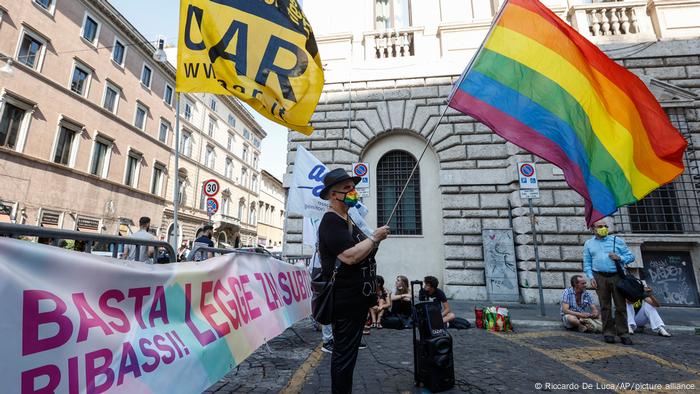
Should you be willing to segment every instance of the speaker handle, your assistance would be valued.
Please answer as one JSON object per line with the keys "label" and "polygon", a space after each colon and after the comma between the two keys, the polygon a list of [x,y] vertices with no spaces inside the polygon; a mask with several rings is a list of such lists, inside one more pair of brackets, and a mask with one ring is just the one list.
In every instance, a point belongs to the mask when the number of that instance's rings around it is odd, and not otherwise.
{"label": "speaker handle", "polygon": [[416,331],[417,319],[417,315],[415,307],[415,299],[414,297],[415,293],[414,289],[414,285],[422,285],[422,281],[415,280],[410,282],[411,288],[411,307],[413,323],[412,325],[413,345],[414,367],[414,380],[416,388],[420,385],[419,373],[418,372],[419,368],[418,363],[417,344]]}

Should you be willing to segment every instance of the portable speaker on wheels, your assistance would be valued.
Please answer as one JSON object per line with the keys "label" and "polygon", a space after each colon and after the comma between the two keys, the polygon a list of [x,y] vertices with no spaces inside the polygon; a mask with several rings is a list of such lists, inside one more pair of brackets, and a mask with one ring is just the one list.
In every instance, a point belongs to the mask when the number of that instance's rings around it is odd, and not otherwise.
{"label": "portable speaker on wheels", "polygon": [[[413,297],[413,286],[423,282],[417,281],[412,281],[412,299],[414,314],[413,334],[414,354],[414,377],[416,386],[422,385],[431,392],[438,392],[447,390],[453,387],[455,382],[452,346],[452,338],[445,328],[442,320],[441,307],[438,302],[423,302],[415,303]],[[416,338],[416,330],[420,335]]]}

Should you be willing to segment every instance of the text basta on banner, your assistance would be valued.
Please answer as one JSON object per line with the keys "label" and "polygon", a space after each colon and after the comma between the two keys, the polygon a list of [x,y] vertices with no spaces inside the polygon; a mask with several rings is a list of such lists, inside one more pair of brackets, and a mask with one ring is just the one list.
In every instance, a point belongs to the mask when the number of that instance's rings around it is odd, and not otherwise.
{"label": "text basta on banner", "polygon": [[203,261],[161,265],[112,259],[9,238],[0,238],[0,345],[2,393],[196,393],[205,390],[238,365],[260,346],[310,314],[311,293],[308,272],[270,257],[251,254],[225,255]]}

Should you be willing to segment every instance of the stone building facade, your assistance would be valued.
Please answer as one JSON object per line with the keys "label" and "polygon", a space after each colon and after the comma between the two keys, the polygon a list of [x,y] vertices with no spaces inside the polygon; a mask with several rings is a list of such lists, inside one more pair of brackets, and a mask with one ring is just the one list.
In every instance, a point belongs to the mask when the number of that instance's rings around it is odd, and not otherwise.
{"label": "stone building facade", "polygon": [[[518,195],[517,163],[536,162],[541,198],[533,200],[545,302],[557,302],[572,275],[582,272],[582,245],[590,236],[583,217],[583,199],[568,187],[559,169],[501,139],[486,126],[449,108],[437,125],[452,86],[485,35],[498,4],[483,2],[490,20],[476,19],[474,15],[459,21],[450,20],[420,2],[388,2],[408,5],[410,25],[377,29],[371,23],[384,17],[386,10],[370,6],[387,3],[366,1],[347,10],[348,26],[329,27],[332,31],[316,32],[322,59],[328,59],[327,83],[312,122],[316,130],[310,138],[290,132],[287,182],[294,167],[295,148],[302,145],[328,166],[350,169],[351,163],[361,161],[370,164],[371,192],[364,202],[369,208],[368,222],[373,226],[383,225],[395,193],[422,152],[432,129],[436,128],[407,193],[411,204],[401,208],[404,217],[378,253],[379,273],[388,278],[402,273],[415,280],[429,274],[437,276],[450,298],[484,300],[489,298],[484,230],[511,230],[517,281],[516,297],[525,302],[536,302],[538,294],[533,243],[528,206]],[[700,277],[700,212],[698,208],[700,178],[697,148],[700,135],[700,27],[685,19],[666,1],[570,5],[552,0],[546,4],[604,50],[612,58],[642,78],[690,144],[686,156],[686,172],[674,182],[633,207],[623,208],[613,217],[618,234],[626,240],[636,256],[635,268],[654,276],[654,283],[668,293],[667,304],[698,305],[698,281]],[[610,15],[611,4],[616,14],[635,15],[638,28],[634,33],[618,31],[594,37],[594,25]],[[312,254],[312,247],[301,244],[302,219],[289,215],[285,254]],[[700,11],[700,2],[688,1],[683,4],[685,14],[694,15]],[[664,284],[658,276],[681,270],[685,273]],[[431,2],[453,7],[459,1]],[[312,23],[321,16],[306,11]],[[317,3],[306,1],[305,11]],[[660,24],[658,15],[662,13],[665,26]],[[376,16],[360,22],[367,14]]]}

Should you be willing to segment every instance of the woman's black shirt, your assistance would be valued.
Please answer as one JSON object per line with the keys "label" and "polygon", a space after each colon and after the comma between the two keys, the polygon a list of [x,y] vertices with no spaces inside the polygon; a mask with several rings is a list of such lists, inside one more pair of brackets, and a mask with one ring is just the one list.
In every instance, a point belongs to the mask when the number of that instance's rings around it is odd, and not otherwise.
{"label": "woman's black shirt", "polygon": [[[376,270],[375,249],[362,262],[352,265],[342,263],[336,276],[335,289],[335,298],[336,308],[347,306],[365,306],[360,304],[366,303],[368,307],[378,304],[375,288]],[[319,226],[319,253],[324,278],[330,278],[334,269],[337,256],[368,237],[353,223],[352,235],[348,229],[348,225],[344,218],[333,212],[327,212],[323,217]]]}

